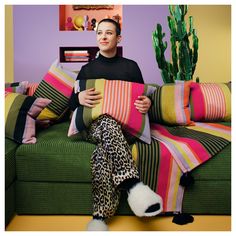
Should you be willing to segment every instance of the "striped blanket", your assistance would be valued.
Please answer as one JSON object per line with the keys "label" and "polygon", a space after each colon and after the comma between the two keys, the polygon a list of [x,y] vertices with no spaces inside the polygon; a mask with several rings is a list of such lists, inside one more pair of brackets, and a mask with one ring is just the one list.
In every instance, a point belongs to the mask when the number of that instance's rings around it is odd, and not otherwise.
{"label": "striped blanket", "polygon": [[215,155],[230,143],[231,137],[231,127],[226,126],[218,123],[205,123],[195,122],[195,126],[190,126],[186,127],[182,126],[174,127],[166,126],[158,124],[151,124],[151,129],[152,141],[150,145],[139,142],[137,142],[133,145],[132,150],[133,157],[138,165],[140,173],[140,177],[144,183],[148,185],[163,198],[163,212],[181,212],[182,208],[182,203],[184,192],[184,187],[180,185],[180,179],[183,174],[192,170]]}

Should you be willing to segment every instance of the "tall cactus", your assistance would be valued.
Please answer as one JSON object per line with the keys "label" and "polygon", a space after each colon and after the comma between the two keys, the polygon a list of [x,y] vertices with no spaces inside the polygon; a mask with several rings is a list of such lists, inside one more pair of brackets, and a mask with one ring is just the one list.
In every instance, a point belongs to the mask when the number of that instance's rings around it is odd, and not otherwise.
{"label": "tall cactus", "polygon": [[[169,29],[170,29],[170,38],[172,57],[172,63],[166,61],[165,56],[165,51],[167,47],[167,43],[166,40],[163,44],[163,38],[165,37],[165,33],[162,32],[162,28],[160,24],[157,24],[156,29],[152,34],[153,45],[155,52],[156,56],[156,60],[161,71],[162,78],[165,83],[172,83],[176,80],[192,80],[198,58],[198,38],[196,34],[196,31],[193,27],[193,18],[191,15],[189,18],[189,31],[187,32],[185,20],[185,16],[188,10],[188,5],[183,5],[171,6],[170,4],[169,8],[170,16],[167,17]],[[192,49],[190,47],[189,37],[192,35]]]}

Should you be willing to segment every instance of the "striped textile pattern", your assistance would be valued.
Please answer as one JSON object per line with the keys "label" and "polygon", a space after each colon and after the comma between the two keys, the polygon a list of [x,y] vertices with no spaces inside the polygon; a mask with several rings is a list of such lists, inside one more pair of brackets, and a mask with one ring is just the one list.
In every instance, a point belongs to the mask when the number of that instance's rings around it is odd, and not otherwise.
{"label": "striped textile pattern", "polygon": [[231,121],[231,93],[230,88],[228,84],[220,83],[197,83],[193,82],[190,87],[191,87],[190,105],[191,111],[191,119],[195,121]]}
{"label": "striped textile pattern", "polygon": [[36,118],[39,114],[51,101],[48,99],[41,98],[37,98],[16,93],[5,92],[5,133],[6,137],[11,139],[19,143],[36,143],[35,122]]}
{"label": "striped textile pattern", "polygon": [[[158,124],[151,124],[151,128],[152,140],[150,146],[143,143],[137,142],[132,146],[132,154],[134,159],[138,166],[141,180],[150,187],[163,198],[163,212],[180,212],[182,208],[182,204],[184,193],[184,187],[179,185],[182,174],[193,169],[202,164],[225,148],[230,142],[231,127],[218,124],[217,125],[210,123],[197,123],[196,126],[180,127],[171,127]],[[203,124],[204,130],[202,127]]]}
{"label": "striped textile pattern", "polygon": [[77,76],[77,74],[68,70],[64,69],[57,60],[50,66],[49,70],[40,83],[33,96],[38,97],[48,98],[52,101],[50,105],[45,109],[41,113],[38,118],[40,120],[56,120],[60,118],[68,108],[68,103],[73,90],[74,83]]}
{"label": "striped textile pattern", "polygon": [[189,100],[190,91],[190,87],[191,81],[179,81],[174,84],[165,84],[161,86],[157,86],[157,90],[150,96],[153,103],[149,111],[150,121],[152,122],[171,125],[189,125],[193,123],[190,119]]}
{"label": "striped textile pattern", "polygon": [[39,85],[39,83],[29,83],[27,87],[27,90],[26,95],[30,96],[34,96],[33,95],[38,87]]}
{"label": "striped textile pattern", "polygon": [[68,133],[68,136],[71,136],[85,129],[91,124],[93,120],[97,119],[101,114],[107,114],[111,116],[115,119],[121,124],[123,128],[133,135],[147,143],[151,142],[149,119],[148,114],[142,114],[135,108],[134,103],[138,96],[143,95],[149,95],[154,92],[156,88],[152,86],[142,84],[123,81],[112,80],[98,79],[92,79],[90,80],[81,80],[79,85],[80,91],[91,88],[95,88],[96,90],[101,92],[102,97],[101,101],[95,108],[91,108],[80,106],[75,110],[72,116],[71,122]]}
{"label": "striped textile pattern", "polygon": [[11,92],[23,94],[26,94],[27,89],[28,85],[28,81],[22,81],[22,82],[6,83],[5,84],[5,91],[7,92]]}

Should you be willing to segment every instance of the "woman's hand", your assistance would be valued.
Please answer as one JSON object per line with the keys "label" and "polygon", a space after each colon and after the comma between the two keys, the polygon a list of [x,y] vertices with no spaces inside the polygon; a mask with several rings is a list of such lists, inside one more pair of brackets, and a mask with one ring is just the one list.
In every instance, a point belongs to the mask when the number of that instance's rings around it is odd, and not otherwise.
{"label": "woman's hand", "polygon": [[146,96],[139,96],[137,100],[136,100],[134,104],[136,108],[139,112],[144,114],[147,113],[151,105],[151,100]]}
{"label": "woman's hand", "polygon": [[89,89],[79,92],[78,97],[79,103],[84,106],[91,108],[93,108],[98,104],[101,102],[99,100],[103,97],[99,94],[102,94],[98,91],[95,91],[95,88],[90,88],[92,89]]}

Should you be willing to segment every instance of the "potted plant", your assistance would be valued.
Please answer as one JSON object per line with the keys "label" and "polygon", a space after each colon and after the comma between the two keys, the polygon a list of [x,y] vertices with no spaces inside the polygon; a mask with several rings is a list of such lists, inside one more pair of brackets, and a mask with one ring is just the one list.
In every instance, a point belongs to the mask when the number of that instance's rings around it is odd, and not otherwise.
{"label": "potted plant", "polygon": [[[170,31],[171,52],[172,56],[172,62],[168,62],[165,57],[165,51],[167,47],[167,41],[163,42],[163,38],[165,37],[165,33],[162,32],[162,26],[159,24],[157,24],[156,28],[152,35],[153,46],[155,51],[156,56],[156,60],[161,71],[162,78],[164,83],[173,83],[177,80],[181,80],[185,81],[192,80],[198,58],[198,38],[196,34],[196,31],[193,27],[193,17],[189,15],[189,30],[187,33],[187,28],[185,20],[185,16],[188,10],[188,5],[180,5],[174,6],[170,5],[169,8],[170,16],[167,17]],[[192,46],[190,46],[190,37],[192,37]]]}

